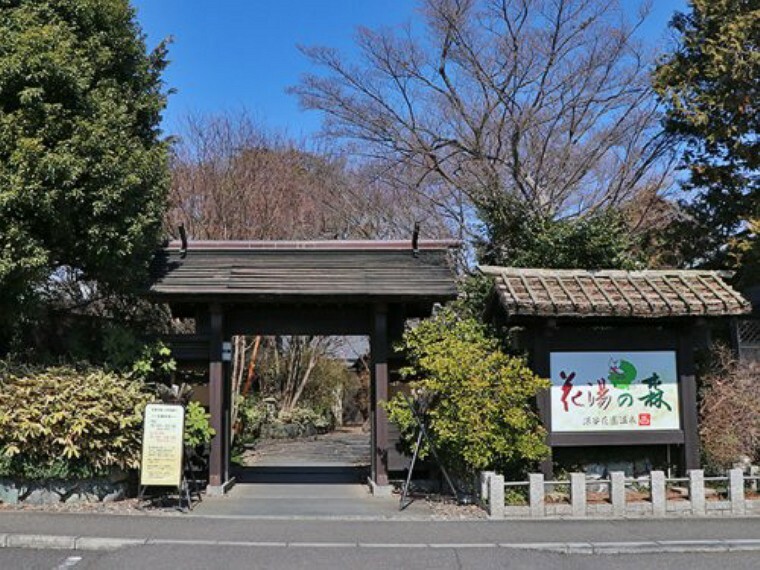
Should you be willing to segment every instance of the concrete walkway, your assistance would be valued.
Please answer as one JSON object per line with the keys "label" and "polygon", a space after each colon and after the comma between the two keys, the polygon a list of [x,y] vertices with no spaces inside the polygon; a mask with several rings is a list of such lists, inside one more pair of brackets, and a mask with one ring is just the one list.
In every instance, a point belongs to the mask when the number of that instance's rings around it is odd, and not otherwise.
{"label": "concrete walkway", "polygon": [[406,519],[431,516],[431,512],[424,501],[417,501],[403,511],[399,511],[398,497],[383,498],[371,496],[366,482],[369,472],[369,434],[362,432],[360,428],[344,428],[324,435],[293,440],[268,440],[257,442],[257,446],[243,457],[245,466],[234,470],[236,485],[224,497],[208,497],[192,511],[197,516],[249,516],[279,518],[297,517],[402,518]]}
{"label": "concrete walkway", "polygon": [[309,517],[324,518],[387,519],[404,519],[429,517],[432,513],[424,501],[417,501],[403,511],[399,511],[398,497],[385,498],[371,496],[367,485],[357,484],[306,484],[244,483],[235,485],[228,494],[222,497],[208,497],[194,509],[193,516],[248,516],[278,518]]}

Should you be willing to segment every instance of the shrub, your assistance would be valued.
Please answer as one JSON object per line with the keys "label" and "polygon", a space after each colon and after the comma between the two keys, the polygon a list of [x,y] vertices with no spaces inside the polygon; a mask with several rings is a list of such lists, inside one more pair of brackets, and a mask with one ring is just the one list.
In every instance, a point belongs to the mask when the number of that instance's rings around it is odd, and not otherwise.
{"label": "shrub", "polygon": [[306,386],[301,400],[300,407],[309,408],[326,418],[334,417],[335,424],[342,424],[343,400],[346,393],[354,393],[360,388],[360,382],[356,374],[348,368],[343,360],[333,358],[323,357],[317,361],[313,374],[313,380]]}
{"label": "shrub", "polygon": [[[515,473],[546,456],[545,432],[533,407],[533,402],[538,391],[548,387],[548,382],[536,376],[527,366],[523,359],[506,355],[499,348],[497,340],[489,337],[483,325],[471,318],[459,318],[452,309],[444,309],[432,318],[421,322],[419,326],[405,333],[402,347],[410,364],[401,374],[412,381],[410,386],[417,399],[426,401],[425,419],[439,453],[449,465],[463,475],[486,468],[497,469],[506,473]],[[402,395],[398,393],[386,406],[391,420],[398,424],[405,440],[410,443],[416,438],[417,428],[411,412]],[[430,453],[426,446],[422,451],[423,457]]]}
{"label": "shrub", "polygon": [[328,412],[322,413],[313,409],[304,407],[297,407],[287,411],[281,411],[277,417],[277,421],[283,424],[295,424],[304,428],[308,426],[312,426],[319,432],[324,432],[329,430],[332,426],[332,419]]}
{"label": "shrub", "polygon": [[208,443],[216,433],[214,429],[210,427],[210,413],[209,415],[200,403],[192,401],[187,404],[185,411],[184,440],[185,445],[193,448]]}
{"label": "shrub", "polygon": [[87,477],[106,474],[113,469],[131,469],[139,466],[142,419],[144,407],[152,397],[142,383],[125,376],[91,367],[78,368],[67,366],[45,368],[20,366],[0,361],[0,475],[36,479]]}
{"label": "shrub", "polygon": [[760,381],[760,364],[738,361],[726,346],[718,346],[711,355],[711,369],[703,376],[700,409],[700,434],[706,461],[711,468],[728,468],[748,457],[753,462],[760,460]]}
{"label": "shrub", "polygon": [[242,396],[238,395],[238,411],[236,427],[235,427],[237,436],[235,442],[239,442],[244,444],[251,443],[260,435],[261,426],[269,419],[270,414],[268,410],[267,405],[256,396]]}

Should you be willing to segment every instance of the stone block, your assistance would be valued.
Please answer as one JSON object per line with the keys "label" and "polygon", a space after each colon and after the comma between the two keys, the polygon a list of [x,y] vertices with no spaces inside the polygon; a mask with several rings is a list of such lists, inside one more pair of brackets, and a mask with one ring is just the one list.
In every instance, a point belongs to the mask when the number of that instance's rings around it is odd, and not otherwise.
{"label": "stone block", "polygon": [[570,473],[571,487],[571,497],[572,515],[578,517],[584,517],[587,513],[587,490],[586,477],[584,473]]}
{"label": "stone block", "polygon": [[14,483],[7,481],[0,481],[0,502],[8,504],[18,504],[19,500],[19,490]]}
{"label": "stone block", "polygon": [[754,478],[749,483],[750,490],[757,493],[760,488],[760,483],[757,478],[760,477],[760,466],[756,465],[751,465],[749,468],[749,476]]}
{"label": "stone block", "polygon": [[61,501],[61,497],[54,491],[44,486],[37,486],[31,490],[27,496],[23,500],[24,503],[35,505],[45,505],[56,504]]}
{"label": "stone block", "polygon": [[503,519],[505,515],[505,481],[503,476],[493,473],[489,478],[488,502],[489,514],[490,518],[497,519]]}
{"label": "stone block", "polygon": [[480,499],[483,504],[487,504],[489,498],[490,482],[490,477],[496,474],[495,472],[489,471],[481,471],[480,474]]}
{"label": "stone block", "polygon": [[650,490],[652,507],[652,511],[655,516],[664,516],[666,513],[666,489],[665,472],[656,470],[650,472]]}
{"label": "stone block", "polygon": [[544,475],[539,473],[540,474],[529,474],[529,503],[531,515],[533,517],[543,517],[545,514],[545,496]]}
{"label": "stone block", "polygon": [[704,470],[691,470],[688,472],[689,480],[689,496],[692,514],[697,515],[705,515],[706,511],[706,499],[704,477]]}
{"label": "stone block", "polygon": [[729,470],[729,497],[731,505],[731,510],[732,514],[744,514],[746,509],[745,503],[744,480],[744,475],[743,470],[739,468]]}
{"label": "stone block", "polygon": [[610,473],[611,488],[610,491],[613,515],[618,516],[624,516],[626,507],[625,482],[625,473],[621,471],[614,471]]}
{"label": "stone block", "polygon": [[101,501],[104,503],[114,502],[124,500],[126,497],[126,486],[120,485],[121,486],[116,486],[109,492],[102,496]]}

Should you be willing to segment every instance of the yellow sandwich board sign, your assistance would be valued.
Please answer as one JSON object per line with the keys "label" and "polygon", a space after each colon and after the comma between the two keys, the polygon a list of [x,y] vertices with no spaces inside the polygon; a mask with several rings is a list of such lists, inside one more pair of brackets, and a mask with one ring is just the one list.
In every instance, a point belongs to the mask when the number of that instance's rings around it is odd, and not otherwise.
{"label": "yellow sandwich board sign", "polygon": [[140,477],[140,485],[144,487],[151,486],[165,486],[180,487],[182,477],[183,455],[184,409],[182,405],[162,404],[148,404],[145,411],[144,420]]}

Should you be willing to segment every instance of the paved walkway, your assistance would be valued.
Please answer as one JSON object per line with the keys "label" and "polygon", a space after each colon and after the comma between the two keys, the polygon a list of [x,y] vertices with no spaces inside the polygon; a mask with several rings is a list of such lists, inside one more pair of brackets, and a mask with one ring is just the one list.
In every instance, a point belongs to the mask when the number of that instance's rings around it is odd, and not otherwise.
{"label": "paved walkway", "polygon": [[291,440],[283,439],[258,441],[254,449],[245,453],[243,457],[243,464],[250,467],[266,467],[345,466],[349,467],[368,466],[370,461],[370,434],[362,431],[360,427],[347,427],[322,435]]}
{"label": "paved walkway", "polygon": [[235,485],[225,497],[208,497],[192,511],[195,516],[248,516],[278,518],[286,519],[300,517],[368,519],[412,519],[429,517],[432,513],[426,501],[417,501],[403,511],[399,511],[398,496],[384,498],[372,496],[366,484],[301,484],[297,483],[277,484],[244,483]]}
{"label": "paved walkway", "polygon": [[362,432],[360,428],[344,428],[334,432],[314,437],[294,440],[267,440],[258,442],[254,450],[247,452],[244,458],[245,467],[235,469],[234,473],[237,483],[225,497],[207,497],[193,512],[199,516],[253,516],[279,518],[297,517],[402,518],[428,517],[432,513],[425,501],[417,501],[403,511],[399,511],[398,496],[383,498],[371,496],[367,483],[369,472],[369,434]]}

